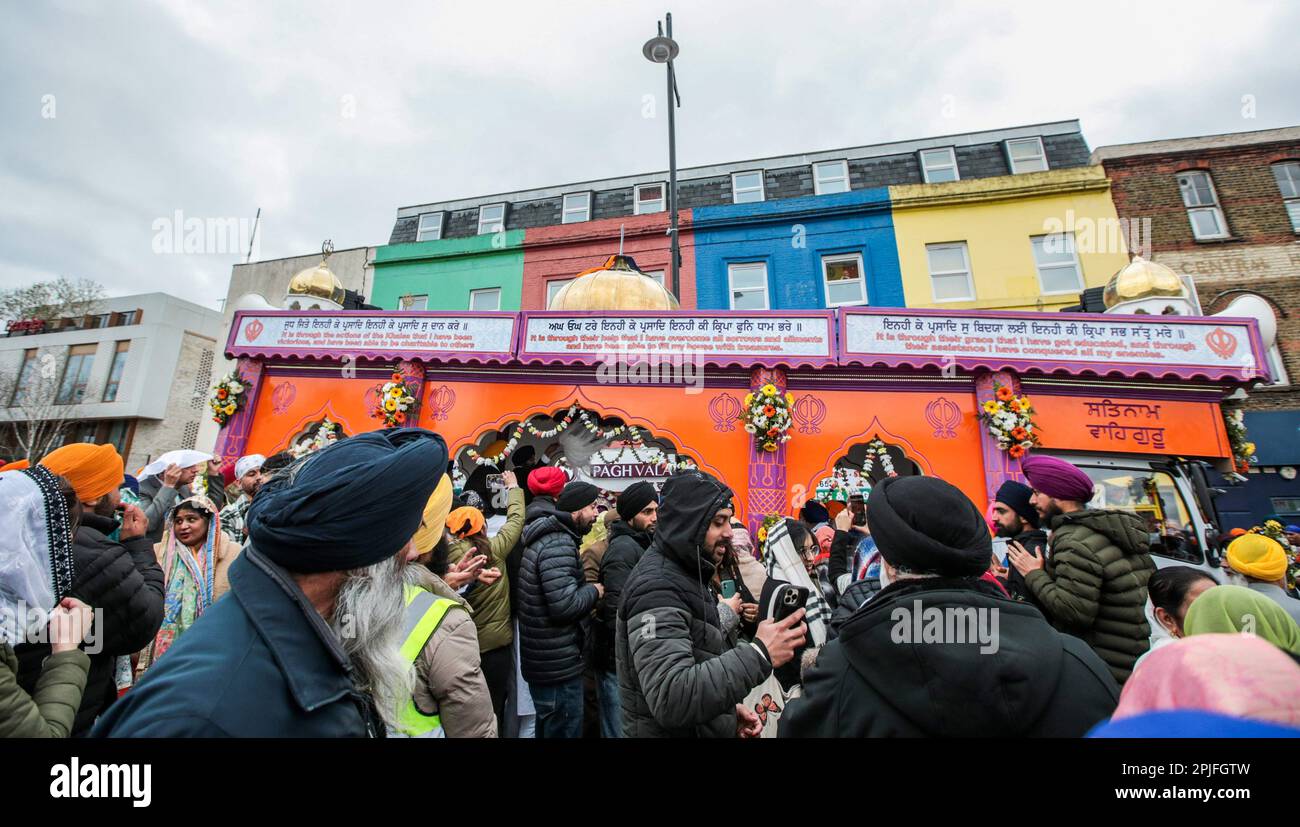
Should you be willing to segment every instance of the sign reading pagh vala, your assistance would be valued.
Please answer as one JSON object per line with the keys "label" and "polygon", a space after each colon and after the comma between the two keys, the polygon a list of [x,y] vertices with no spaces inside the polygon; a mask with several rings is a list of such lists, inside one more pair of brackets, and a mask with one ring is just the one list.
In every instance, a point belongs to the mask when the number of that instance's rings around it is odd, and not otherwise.
{"label": "sign reading pagh vala", "polygon": [[407,312],[391,314],[376,312],[352,314],[333,312],[254,312],[238,313],[227,348],[232,355],[331,356],[357,355],[407,356],[414,358],[429,356],[469,356],[507,360],[512,357],[516,314],[420,314]]}
{"label": "sign reading pagh vala", "polygon": [[869,365],[874,363],[998,368],[1092,371],[1099,373],[1202,375],[1211,378],[1232,377],[1243,380],[1267,376],[1268,370],[1262,365],[1257,325],[1250,319],[1162,316],[1046,313],[909,311],[903,310],[850,310],[843,313],[840,362]]}
{"label": "sign reading pagh vala", "polygon": [[679,355],[698,357],[707,362],[764,361],[819,365],[834,361],[833,315],[825,311],[740,314],[735,313],[715,314],[688,311],[663,314],[640,312],[575,315],[556,313],[525,313],[524,332],[520,350],[520,360],[587,361],[610,357],[626,358]]}

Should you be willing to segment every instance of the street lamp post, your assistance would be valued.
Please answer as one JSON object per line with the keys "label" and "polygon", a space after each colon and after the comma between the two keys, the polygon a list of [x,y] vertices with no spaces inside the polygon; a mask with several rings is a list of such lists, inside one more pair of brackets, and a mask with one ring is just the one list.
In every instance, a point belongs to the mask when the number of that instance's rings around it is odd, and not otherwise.
{"label": "street lamp post", "polygon": [[667,64],[667,89],[669,109],[668,118],[670,176],[667,201],[670,225],[668,232],[670,239],[671,272],[669,289],[675,297],[680,298],[679,268],[680,260],[678,229],[675,135],[675,110],[680,104],[680,97],[677,91],[673,61],[679,53],[679,46],[672,38],[672,13],[666,13],[665,22],[658,26],[659,35],[643,44],[643,54],[650,62]]}

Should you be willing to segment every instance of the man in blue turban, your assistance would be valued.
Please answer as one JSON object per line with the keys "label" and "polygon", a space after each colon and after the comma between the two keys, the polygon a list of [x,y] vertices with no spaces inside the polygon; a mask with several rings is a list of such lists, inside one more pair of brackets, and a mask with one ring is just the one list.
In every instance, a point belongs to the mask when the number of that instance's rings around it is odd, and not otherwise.
{"label": "man in blue turban", "polygon": [[338,442],[286,468],[260,490],[247,514],[248,542],[229,570],[230,593],[216,602],[99,722],[92,734],[110,737],[361,737],[382,735],[412,692],[412,673],[400,652],[403,624],[403,568],[416,554],[412,540],[421,523],[424,507],[446,469],[448,457],[445,441],[433,432],[411,428],[367,433]]}

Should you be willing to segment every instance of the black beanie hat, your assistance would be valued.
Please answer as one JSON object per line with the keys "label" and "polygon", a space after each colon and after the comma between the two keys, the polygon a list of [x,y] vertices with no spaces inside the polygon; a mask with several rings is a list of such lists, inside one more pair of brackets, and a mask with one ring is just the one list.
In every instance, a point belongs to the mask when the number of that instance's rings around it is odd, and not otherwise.
{"label": "black beanie hat", "polygon": [[1039,527],[1039,516],[1037,511],[1031,503],[1033,488],[1012,480],[1007,480],[1002,483],[995,496],[995,501],[1005,504],[1034,528]]}
{"label": "black beanie hat", "polygon": [[948,483],[933,477],[909,476],[888,478],[876,484],[871,492],[868,504],[867,518],[871,534],[885,560],[892,565],[917,573],[932,573],[952,577],[978,576],[988,569],[992,552],[990,531],[978,507],[960,490]]}
{"label": "black beanie hat", "polygon": [[616,508],[618,515],[622,520],[630,524],[633,517],[646,507],[649,503],[657,501],[658,495],[653,485],[648,482],[640,481],[631,485],[619,494],[617,499]]}
{"label": "black beanie hat", "polygon": [[593,484],[582,481],[572,481],[564,486],[556,501],[557,509],[561,512],[570,513],[579,511],[595,502],[599,494],[599,489]]}

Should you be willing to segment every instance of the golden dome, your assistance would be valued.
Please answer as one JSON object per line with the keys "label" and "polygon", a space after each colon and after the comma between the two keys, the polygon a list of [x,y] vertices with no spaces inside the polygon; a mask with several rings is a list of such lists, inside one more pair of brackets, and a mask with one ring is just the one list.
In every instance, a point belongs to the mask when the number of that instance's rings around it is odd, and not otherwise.
{"label": "golden dome", "polygon": [[344,288],[340,281],[327,266],[324,259],[317,266],[302,270],[291,279],[288,289],[288,296],[312,297],[330,301],[341,307],[344,302]]}
{"label": "golden dome", "polygon": [[548,310],[579,311],[632,310],[676,310],[679,306],[677,299],[662,285],[640,271],[629,256],[613,255],[601,267],[582,272],[558,292],[550,303]]}
{"label": "golden dome", "polygon": [[1158,296],[1166,296],[1187,298],[1183,282],[1172,269],[1159,263],[1148,261],[1139,256],[1135,256],[1132,261],[1113,276],[1104,288],[1103,301],[1108,309],[1120,303]]}

